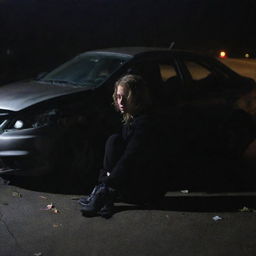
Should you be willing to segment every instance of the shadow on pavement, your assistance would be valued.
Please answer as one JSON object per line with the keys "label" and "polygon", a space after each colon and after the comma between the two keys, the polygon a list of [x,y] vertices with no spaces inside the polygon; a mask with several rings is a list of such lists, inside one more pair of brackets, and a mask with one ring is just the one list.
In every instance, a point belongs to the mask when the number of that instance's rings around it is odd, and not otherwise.
{"label": "shadow on pavement", "polygon": [[250,195],[243,196],[237,195],[235,196],[203,196],[181,197],[167,197],[164,199],[162,207],[160,206],[163,210],[172,208],[170,209],[174,210],[181,211],[206,212],[212,212],[219,211],[217,212],[237,211],[245,206],[249,208],[256,208],[256,196],[248,196]]}
{"label": "shadow on pavement", "polygon": [[124,211],[133,210],[141,210],[146,209],[155,210],[172,211],[195,212],[236,212],[240,210],[244,207],[246,207],[249,209],[256,209],[256,195],[237,195],[235,196],[181,196],[168,196],[163,199],[159,205],[155,206],[147,206],[125,205],[119,205],[115,206],[115,213]]}
{"label": "shadow on pavement", "polygon": [[6,176],[8,175],[1,177],[6,181],[4,182],[14,186],[15,186],[30,190],[42,192],[52,193],[59,194],[82,194],[90,192],[92,188],[93,187],[87,184],[86,185],[86,181],[80,181],[76,179],[76,180],[67,176],[64,176],[60,177],[56,175],[50,175],[52,174],[48,175],[37,177],[13,176]]}

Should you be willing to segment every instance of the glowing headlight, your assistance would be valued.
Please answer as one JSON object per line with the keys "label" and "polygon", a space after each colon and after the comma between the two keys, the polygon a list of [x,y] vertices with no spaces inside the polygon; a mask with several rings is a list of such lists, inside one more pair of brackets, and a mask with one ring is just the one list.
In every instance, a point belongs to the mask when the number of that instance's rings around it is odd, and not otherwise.
{"label": "glowing headlight", "polygon": [[23,128],[24,124],[25,123],[21,120],[17,120],[14,125],[15,130],[16,129],[20,129]]}

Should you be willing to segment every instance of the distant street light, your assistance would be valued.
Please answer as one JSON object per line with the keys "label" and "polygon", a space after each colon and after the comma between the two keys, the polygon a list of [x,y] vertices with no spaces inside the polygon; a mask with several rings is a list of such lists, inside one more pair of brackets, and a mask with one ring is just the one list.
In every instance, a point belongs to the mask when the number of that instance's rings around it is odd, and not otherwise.
{"label": "distant street light", "polygon": [[221,58],[226,58],[227,56],[226,52],[224,51],[220,51],[219,56]]}

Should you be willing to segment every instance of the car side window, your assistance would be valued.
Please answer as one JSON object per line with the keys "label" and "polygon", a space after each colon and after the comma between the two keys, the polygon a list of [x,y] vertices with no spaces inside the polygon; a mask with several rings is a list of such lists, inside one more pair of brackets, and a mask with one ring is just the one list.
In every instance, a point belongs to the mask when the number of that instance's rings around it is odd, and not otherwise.
{"label": "car side window", "polygon": [[165,63],[159,65],[162,78],[163,82],[163,86],[164,92],[167,97],[175,97],[178,93],[182,91],[183,85],[182,87],[182,82],[180,76],[177,72],[177,70],[174,64],[172,63]]}
{"label": "car side window", "polygon": [[173,78],[178,75],[177,74],[176,70],[174,66],[169,64],[161,64],[159,65],[160,71],[160,72],[163,82],[165,82],[169,79]]}
{"label": "car side window", "polygon": [[198,81],[202,79],[204,79],[212,73],[210,70],[203,66],[195,62],[189,61],[185,61],[185,64],[190,74],[192,79]]}
{"label": "car side window", "polygon": [[175,64],[169,59],[163,60],[159,59],[157,60],[153,60],[141,62],[134,63],[127,71],[128,73],[132,73],[140,75],[147,81],[150,88],[153,93],[154,97],[158,98],[163,96],[159,95],[165,95],[168,99],[170,95],[174,96],[180,91],[181,87],[181,80],[180,76],[177,71]]}
{"label": "car side window", "polygon": [[162,83],[162,78],[160,72],[159,65],[157,62],[153,61],[145,61],[141,62],[137,62],[132,65],[127,71],[127,73],[136,74],[141,76],[149,83],[153,83],[151,82],[158,83],[156,84]]}
{"label": "car side window", "polygon": [[185,60],[184,63],[191,77],[193,86],[195,86],[199,89],[208,90],[208,89],[212,91],[219,90],[219,87],[224,88],[225,81],[227,77],[221,72],[217,69],[210,65],[206,65],[205,63],[198,62],[190,60]]}

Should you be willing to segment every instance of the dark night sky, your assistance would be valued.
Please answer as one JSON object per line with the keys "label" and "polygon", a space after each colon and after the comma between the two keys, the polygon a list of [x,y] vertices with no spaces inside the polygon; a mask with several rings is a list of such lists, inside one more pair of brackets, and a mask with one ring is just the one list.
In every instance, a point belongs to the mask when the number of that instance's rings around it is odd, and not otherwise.
{"label": "dark night sky", "polygon": [[172,41],[176,41],[176,48],[213,52],[219,49],[226,49],[231,52],[255,51],[256,41],[255,25],[256,21],[256,2],[251,0],[160,0],[58,0],[0,0],[0,25],[1,29],[0,40],[1,59],[6,57],[6,49],[11,49],[13,57],[17,63],[26,56],[26,61],[23,65],[27,67],[34,65],[36,60],[42,64],[51,62],[53,66],[67,59],[80,52],[90,49],[118,46],[139,45],[168,47]]}

